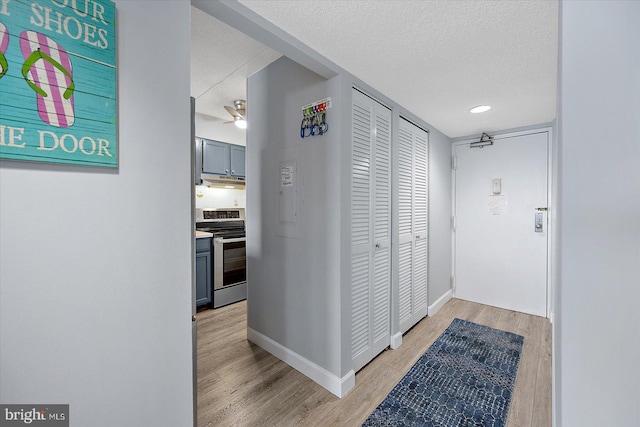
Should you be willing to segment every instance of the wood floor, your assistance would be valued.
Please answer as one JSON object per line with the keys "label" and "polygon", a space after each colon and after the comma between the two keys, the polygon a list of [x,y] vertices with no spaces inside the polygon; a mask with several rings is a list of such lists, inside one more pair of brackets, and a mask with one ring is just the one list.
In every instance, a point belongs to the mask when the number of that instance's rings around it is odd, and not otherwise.
{"label": "wood floor", "polygon": [[523,335],[525,339],[508,419],[507,427],[551,427],[551,327],[547,319],[460,300],[452,299],[434,316],[425,318],[404,336],[402,345],[396,350],[386,350],[356,374],[356,385],[345,398],[339,399],[303,375],[260,348],[246,341],[246,302],[241,302],[219,309],[198,312],[198,426],[359,426],[455,317]]}

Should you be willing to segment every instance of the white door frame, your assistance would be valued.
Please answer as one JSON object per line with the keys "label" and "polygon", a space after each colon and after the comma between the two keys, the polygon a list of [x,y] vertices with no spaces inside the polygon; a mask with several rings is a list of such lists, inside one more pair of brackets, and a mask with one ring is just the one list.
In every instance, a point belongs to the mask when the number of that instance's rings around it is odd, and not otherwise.
{"label": "white door frame", "polygon": [[[543,133],[548,133],[547,184],[547,231],[548,235],[547,242],[547,267],[546,276],[547,280],[546,295],[546,317],[552,319],[553,315],[553,303],[552,298],[555,285],[553,281],[555,267],[552,261],[552,252],[555,241],[555,231],[556,206],[551,203],[554,201],[553,186],[552,184],[555,177],[553,173],[554,159],[553,155],[555,147],[553,135],[553,128],[549,126],[545,126],[540,128],[495,135],[491,136],[495,141],[520,136]],[[454,162],[456,147],[479,141],[479,137],[455,142],[452,145],[452,225],[451,230],[452,252],[452,263],[451,267],[452,287],[453,298],[456,296],[455,272],[456,270],[456,241],[454,227],[455,227],[456,207],[456,172]]]}

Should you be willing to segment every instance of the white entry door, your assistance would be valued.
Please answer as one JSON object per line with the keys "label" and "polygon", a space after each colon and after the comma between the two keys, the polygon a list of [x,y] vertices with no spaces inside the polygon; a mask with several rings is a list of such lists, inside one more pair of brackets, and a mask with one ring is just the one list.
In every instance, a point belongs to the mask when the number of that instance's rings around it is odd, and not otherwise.
{"label": "white entry door", "polygon": [[546,317],[547,313],[548,187],[548,164],[549,132],[540,132],[508,137],[495,137],[493,145],[473,149],[468,142],[455,145],[454,156],[455,193],[454,236],[455,255],[454,266],[454,291],[457,298]]}

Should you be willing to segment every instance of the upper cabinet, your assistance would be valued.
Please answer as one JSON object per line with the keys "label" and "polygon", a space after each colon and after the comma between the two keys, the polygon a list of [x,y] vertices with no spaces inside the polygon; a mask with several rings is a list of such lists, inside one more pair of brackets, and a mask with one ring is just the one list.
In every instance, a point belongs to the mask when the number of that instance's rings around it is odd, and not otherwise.
{"label": "upper cabinet", "polygon": [[206,174],[211,174],[218,175],[241,178],[245,178],[245,155],[246,147],[217,141],[198,138],[202,147],[202,172]]}
{"label": "upper cabinet", "polygon": [[242,146],[234,145],[230,145],[230,175],[234,177],[245,177],[245,155],[246,147]]}
{"label": "upper cabinet", "polygon": [[230,169],[230,148],[229,144],[221,142],[203,139],[203,172],[206,173],[221,175],[229,175]]}

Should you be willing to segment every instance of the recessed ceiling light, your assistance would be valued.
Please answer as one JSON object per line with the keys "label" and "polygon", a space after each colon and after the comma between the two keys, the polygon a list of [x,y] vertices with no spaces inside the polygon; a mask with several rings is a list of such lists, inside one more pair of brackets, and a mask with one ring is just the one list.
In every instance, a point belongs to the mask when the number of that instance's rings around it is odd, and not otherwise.
{"label": "recessed ceiling light", "polygon": [[477,106],[470,109],[470,113],[482,113],[487,111],[491,109],[491,106],[487,105],[479,105],[481,106]]}

